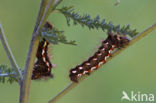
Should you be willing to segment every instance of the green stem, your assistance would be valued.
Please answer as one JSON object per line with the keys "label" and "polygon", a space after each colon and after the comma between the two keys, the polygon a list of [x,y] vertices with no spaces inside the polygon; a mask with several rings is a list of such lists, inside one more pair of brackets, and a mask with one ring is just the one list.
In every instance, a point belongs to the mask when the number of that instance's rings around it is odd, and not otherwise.
{"label": "green stem", "polygon": [[41,19],[36,31],[36,34],[39,34],[40,29],[42,28],[44,24],[47,20],[47,19],[51,12],[55,2],[55,0],[49,0],[47,6],[45,8]]}
{"label": "green stem", "polygon": [[38,29],[38,25],[40,24],[41,19],[44,12],[45,7],[46,9],[47,3],[49,1],[45,0],[42,0],[40,7],[39,13],[37,18],[35,27],[33,32],[32,39],[30,45],[27,59],[26,64],[24,71],[24,75],[23,82],[21,85],[20,90],[20,103],[28,103],[29,95],[31,80],[32,71],[34,63],[36,56],[35,57],[37,49],[39,42],[39,36],[36,35],[36,30]]}
{"label": "green stem", "polygon": [[56,0],[42,0],[39,13],[37,19],[35,27],[33,32],[32,39],[30,45],[28,54],[26,63],[24,71],[24,75],[23,82],[21,85],[20,92],[20,103],[28,103],[29,101],[29,95],[31,80],[32,72],[36,56],[36,54],[38,46],[40,39],[40,35],[39,37],[40,31],[47,20],[48,16],[49,16],[54,5]]}
{"label": "green stem", "polygon": [[24,73],[23,83],[21,84],[20,93],[20,103],[28,103],[29,99],[29,95],[31,80],[32,71],[36,55],[35,56],[38,46],[40,40],[38,35],[37,37],[34,37],[32,38],[29,50],[27,59],[25,68]]}
{"label": "green stem", "polygon": [[12,67],[16,73],[16,77],[19,82],[20,83],[23,77],[21,72],[20,71],[15,59],[12,53],[7,41],[5,35],[3,31],[3,29],[0,23],[0,39],[4,48],[5,51],[7,55]]}
{"label": "green stem", "polygon": [[48,1],[49,0],[42,0],[39,12],[36,22],[35,27],[33,33],[35,33],[37,31],[38,27],[38,26],[40,23],[42,17],[45,9],[47,5]]}
{"label": "green stem", "polygon": [[[137,35],[130,41],[129,45],[125,46],[125,47],[120,49],[116,51],[111,55],[113,56],[109,58],[108,57],[107,62],[114,58],[114,57],[118,55],[123,51],[135,43],[139,40],[141,39],[150,33],[154,30],[156,29],[156,23],[146,29],[142,32]],[[80,81],[84,80],[87,76],[82,76],[84,77],[80,78],[79,83],[73,83],[75,82],[70,83],[67,87],[60,92],[53,98],[47,103],[55,103],[62,97],[75,87],[80,83]]]}

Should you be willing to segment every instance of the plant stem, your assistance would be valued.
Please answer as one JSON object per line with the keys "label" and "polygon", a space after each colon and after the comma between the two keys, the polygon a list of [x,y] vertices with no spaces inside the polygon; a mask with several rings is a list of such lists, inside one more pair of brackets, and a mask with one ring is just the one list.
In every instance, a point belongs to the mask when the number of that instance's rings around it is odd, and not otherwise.
{"label": "plant stem", "polygon": [[23,82],[21,85],[20,90],[20,103],[28,103],[29,93],[30,89],[31,79],[32,71],[36,55],[35,56],[39,42],[39,35],[38,37],[34,35],[37,35],[35,34],[41,19],[45,8],[47,4],[47,0],[42,0],[40,7],[39,13],[37,18],[35,27],[33,32],[32,39],[30,45],[27,59],[26,64],[24,71],[24,75]]}
{"label": "plant stem", "polygon": [[37,50],[40,39],[39,36],[35,37],[33,35],[32,41],[31,39],[31,44],[29,50],[27,59],[25,68],[24,73],[23,83],[21,84],[20,93],[20,103],[28,103],[29,99],[29,95],[31,80],[32,71],[36,55],[35,55]]}
{"label": "plant stem", "polygon": [[[123,48],[119,49],[112,54],[112,57],[108,58],[107,61],[107,62],[114,58],[114,57],[118,55],[127,48],[134,44],[135,43],[139,40],[141,39],[150,33],[154,30],[156,29],[156,23],[146,29],[145,30],[134,37],[133,38],[130,42],[129,45],[128,45]],[[75,82],[70,83],[67,87],[60,92],[53,98],[47,103],[55,103],[62,97],[75,87],[80,83],[80,81],[84,80],[87,76],[82,76],[84,77],[80,78],[79,83],[73,83]]]}
{"label": "plant stem", "polygon": [[19,82],[20,83],[23,77],[21,71],[20,71],[15,59],[12,53],[7,41],[2,27],[0,23],[0,39],[2,43],[4,49],[7,55],[12,67],[16,73],[16,77]]}
{"label": "plant stem", "polygon": [[29,99],[29,95],[31,80],[32,71],[36,55],[37,48],[39,43],[39,36],[36,35],[36,31],[38,28],[39,23],[40,25],[41,18],[44,16],[42,16],[47,5],[47,0],[42,0],[40,7],[39,13],[37,18],[35,27],[33,32],[32,39],[30,45],[28,54],[26,64],[24,71],[24,75],[23,82],[21,85],[20,90],[20,103],[28,103]]}
{"label": "plant stem", "polygon": [[36,33],[37,34],[39,34],[40,29],[41,29],[47,20],[47,19],[50,14],[55,3],[55,1],[59,1],[57,0],[49,0],[48,3],[45,8],[41,19],[40,18],[40,22],[37,28]]}
{"label": "plant stem", "polygon": [[24,75],[23,82],[21,85],[20,92],[20,103],[28,103],[29,101],[29,95],[31,80],[32,72],[34,64],[35,58],[36,58],[36,54],[38,46],[40,39],[40,35],[39,37],[40,31],[47,20],[48,16],[49,16],[54,5],[56,0],[42,0],[39,13],[37,19],[35,27],[33,32],[32,39],[30,45],[28,54],[26,63],[24,71]]}
{"label": "plant stem", "polygon": [[43,16],[44,11],[46,6],[47,6],[48,0],[42,0],[41,5],[40,3],[40,8],[38,16],[36,22],[35,27],[33,33],[35,33],[38,28],[38,26],[40,23],[41,19]]}

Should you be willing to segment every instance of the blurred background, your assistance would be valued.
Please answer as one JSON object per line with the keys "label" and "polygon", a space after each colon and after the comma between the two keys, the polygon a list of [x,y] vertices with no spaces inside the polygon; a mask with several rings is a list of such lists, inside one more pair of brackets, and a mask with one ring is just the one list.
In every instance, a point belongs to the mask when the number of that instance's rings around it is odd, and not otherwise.
{"label": "blurred background", "polygon": [[[127,49],[119,55],[109,62],[104,65],[97,71],[83,81],[75,88],[58,101],[58,103],[102,103],[121,103],[122,92],[124,89],[129,95],[131,91],[145,93],[152,93],[156,95],[156,80],[155,82],[156,74],[156,31],[154,31],[141,40],[132,46]],[[30,103],[45,103],[54,96],[71,82],[68,77],[69,73],[69,69],[75,66],[85,60],[95,52],[100,44],[100,40],[104,40],[106,38],[106,34],[101,31],[93,30],[89,31],[87,27],[83,28],[80,26],[75,26],[67,27],[65,18],[62,14],[55,13],[49,17],[49,21],[53,23],[55,26],[61,30],[64,30],[68,40],[76,40],[77,46],[65,45],[60,43],[59,45],[51,45],[52,63],[56,64],[56,68],[52,70],[54,78],[47,81],[42,80],[40,81],[32,81],[31,87],[30,98]],[[64,0],[59,7],[73,5],[77,11],[81,14],[87,13],[94,17],[98,14],[101,18],[105,18],[107,22],[111,20],[115,24],[130,24],[132,29],[136,29],[140,32],[151,25],[156,22],[156,12],[155,14],[156,6],[156,0],[121,0],[121,2],[118,6],[114,6],[116,0]],[[38,12],[40,5],[40,0],[0,0],[0,21],[3,26],[6,37],[13,53],[20,67],[24,68],[25,63],[29,45]],[[19,99],[19,85],[16,83],[11,84],[7,83],[3,84],[1,82],[0,87],[0,103],[18,103]],[[0,42],[0,64],[8,64],[9,67],[10,64],[1,44]],[[131,102],[124,101],[124,103],[129,103]]]}

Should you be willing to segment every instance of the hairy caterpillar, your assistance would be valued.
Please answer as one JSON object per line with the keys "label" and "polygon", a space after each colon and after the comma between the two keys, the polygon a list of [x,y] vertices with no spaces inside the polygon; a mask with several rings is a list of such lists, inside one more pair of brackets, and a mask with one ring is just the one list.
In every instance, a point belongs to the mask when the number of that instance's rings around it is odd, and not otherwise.
{"label": "hairy caterpillar", "polygon": [[[34,65],[33,71],[31,79],[33,80],[38,79],[45,77],[53,77],[52,73],[51,75],[51,70],[53,66],[52,65],[48,56],[48,47],[49,43],[50,42],[46,41],[47,40],[43,38],[43,39],[44,40],[40,41],[36,55],[37,59],[36,63]],[[49,22],[45,22],[47,23],[43,26],[48,29],[52,29],[52,26]]]}
{"label": "hairy caterpillar", "polygon": [[74,68],[71,69],[70,72],[69,76],[71,80],[71,81],[76,82],[78,82],[78,79],[83,75],[88,74],[88,75],[94,70],[98,69],[102,64],[106,63],[107,57],[108,59],[111,55],[111,53],[114,49],[115,48],[121,48],[128,44],[129,43],[129,39],[124,35],[112,34],[108,34],[108,38],[107,36],[106,40],[102,41],[102,43],[100,47],[98,48],[97,52],[95,52],[93,56],[89,57],[89,59],[88,60],[83,62],[82,64],[78,65]]}

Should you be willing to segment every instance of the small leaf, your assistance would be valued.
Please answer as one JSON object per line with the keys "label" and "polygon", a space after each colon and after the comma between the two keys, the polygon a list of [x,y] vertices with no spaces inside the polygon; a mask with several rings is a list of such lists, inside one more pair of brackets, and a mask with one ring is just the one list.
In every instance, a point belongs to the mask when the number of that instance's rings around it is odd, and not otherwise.
{"label": "small leaf", "polygon": [[[93,19],[92,20],[89,14],[87,14],[81,15],[75,12],[73,8],[72,6],[72,9],[69,5],[69,7],[63,7],[60,9],[56,9],[59,11],[65,16],[67,21],[67,25],[70,26],[70,21],[73,20],[73,24],[75,25],[79,24],[83,27],[86,26],[90,29],[96,29],[94,28],[99,29],[100,27],[103,31],[107,30],[107,32],[113,32],[111,31],[118,32],[118,34],[124,34],[134,36],[138,33],[137,32],[133,30],[131,30],[129,25],[125,26],[124,25],[121,29],[120,26],[115,26],[111,21],[107,23],[106,23],[105,19],[102,19],[101,23],[100,20],[100,16],[98,15]],[[134,32],[131,32],[132,31]]]}
{"label": "small leaf", "polygon": [[53,44],[58,44],[60,42],[65,44],[76,45],[75,42],[71,41],[67,41],[66,36],[62,33],[64,33],[64,31],[60,31],[54,27],[53,28],[52,30],[48,30],[44,28],[43,29],[41,33],[42,38],[44,38],[49,42]]}
{"label": "small leaf", "polygon": [[[16,75],[12,68],[9,68],[5,65],[0,65],[0,82],[5,83],[5,82],[9,82],[11,85],[13,82],[17,82]],[[22,72],[23,72],[23,71],[22,70]]]}

